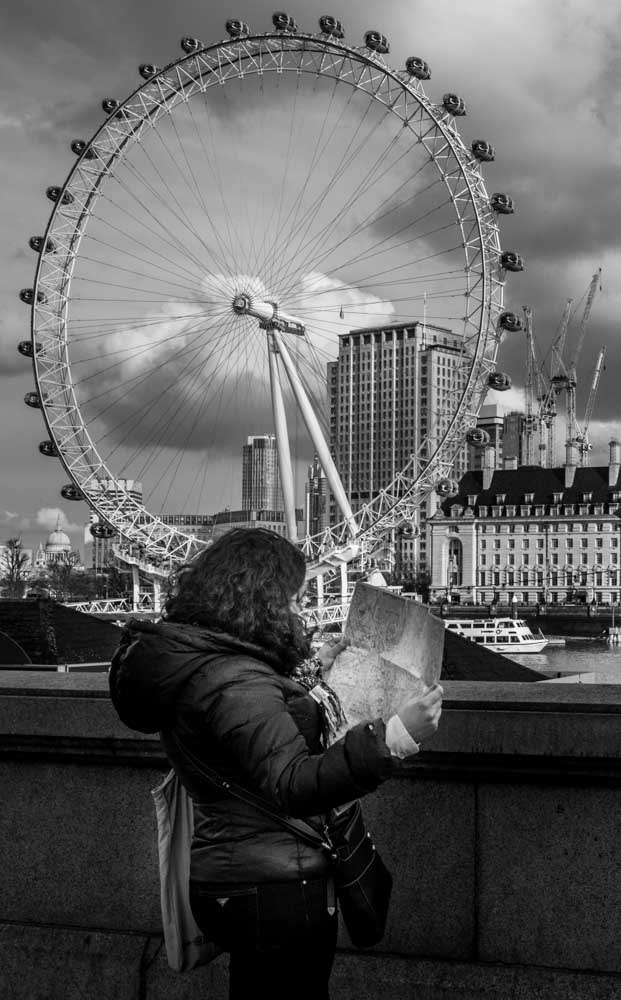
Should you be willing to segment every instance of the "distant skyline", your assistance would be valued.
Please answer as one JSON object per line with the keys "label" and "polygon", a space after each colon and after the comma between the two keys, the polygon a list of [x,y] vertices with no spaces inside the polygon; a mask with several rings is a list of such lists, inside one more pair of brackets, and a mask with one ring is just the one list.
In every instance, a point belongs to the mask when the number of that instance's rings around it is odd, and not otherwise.
{"label": "distant skyline", "polygon": [[[425,92],[437,101],[449,90],[464,97],[469,113],[458,125],[465,141],[484,137],[496,148],[496,161],[484,167],[487,189],[512,194],[517,214],[501,219],[502,245],[525,256],[525,272],[507,278],[506,305],[521,315],[524,304],[532,307],[535,335],[542,358],[554,338],[567,297],[573,297],[577,316],[567,336],[571,347],[591,274],[602,267],[602,292],[597,295],[579,367],[578,418],[583,413],[597,352],[605,343],[608,355],[589,432],[594,446],[590,464],[606,464],[610,436],[621,437],[621,413],[615,376],[621,365],[621,96],[617,85],[621,60],[621,12],[613,0],[594,5],[576,0],[518,0],[511,4],[480,0],[465,5],[454,0],[374,3],[350,1],[332,9],[345,25],[348,40],[360,39],[370,26],[381,30],[391,42],[388,64],[399,69],[410,54],[427,59],[433,72]],[[26,546],[35,548],[55,526],[60,511],[73,545],[83,551],[83,531],[89,515],[85,504],[62,501],[58,490],[68,479],[58,461],[40,456],[36,445],[47,436],[40,413],[23,405],[24,394],[34,387],[29,363],[16,352],[17,342],[28,337],[28,311],[18,298],[19,289],[32,285],[35,259],[27,239],[41,232],[50,209],[44,188],[63,181],[71,165],[70,140],[91,135],[101,120],[100,101],[105,96],[125,97],[137,84],[139,62],[165,63],[177,57],[180,37],[192,34],[206,41],[223,38],[226,18],[241,17],[258,30],[268,30],[274,5],[258,0],[233,8],[220,2],[136,0],[132,3],[60,0],[51,6],[40,0],[27,0],[4,11],[0,50],[0,197],[5,224],[0,273],[0,419],[2,427],[0,506],[0,541],[20,533]],[[514,387],[509,394],[489,393],[486,402],[523,409],[525,347],[522,335],[508,335],[501,349],[498,366],[512,375]],[[223,467],[221,494],[233,508],[240,506],[241,450],[247,435],[270,433],[268,426],[244,426],[240,431],[236,473]],[[316,0],[288,7],[302,30],[314,31],[325,7]]]}

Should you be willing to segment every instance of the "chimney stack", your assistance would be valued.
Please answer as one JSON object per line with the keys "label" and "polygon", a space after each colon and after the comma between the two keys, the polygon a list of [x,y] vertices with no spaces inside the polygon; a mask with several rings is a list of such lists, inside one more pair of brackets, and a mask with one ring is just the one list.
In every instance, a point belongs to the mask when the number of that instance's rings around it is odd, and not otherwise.
{"label": "chimney stack", "polygon": [[608,472],[608,483],[609,487],[616,486],[621,468],[621,445],[618,440],[613,439],[609,442],[610,454]]}
{"label": "chimney stack", "polygon": [[566,443],[566,460],[564,469],[565,473],[564,482],[565,489],[571,488],[573,485],[577,466],[576,457],[576,451],[573,443]]}
{"label": "chimney stack", "polygon": [[486,490],[490,488],[495,468],[495,464],[496,452],[494,446],[487,446],[484,451],[483,464],[483,475],[482,480],[483,490]]}

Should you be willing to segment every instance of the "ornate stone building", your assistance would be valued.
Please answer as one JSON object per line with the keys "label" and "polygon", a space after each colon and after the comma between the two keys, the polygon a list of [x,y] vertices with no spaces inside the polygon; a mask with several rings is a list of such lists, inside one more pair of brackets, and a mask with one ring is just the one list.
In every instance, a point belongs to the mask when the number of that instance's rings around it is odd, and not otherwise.
{"label": "ornate stone building", "polygon": [[487,457],[483,470],[467,472],[459,482],[459,494],[445,501],[429,522],[431,555],[432,600],[499,604],[589,602],[609,604],[619,602],[621,591],[619,556],[621,544],[621,444],[611,440],[609,465],[597,468],[577,467],[573,449],[569,448],[565,466],[553,470],[535,466],[498,470],[493,468],[493,455]]}

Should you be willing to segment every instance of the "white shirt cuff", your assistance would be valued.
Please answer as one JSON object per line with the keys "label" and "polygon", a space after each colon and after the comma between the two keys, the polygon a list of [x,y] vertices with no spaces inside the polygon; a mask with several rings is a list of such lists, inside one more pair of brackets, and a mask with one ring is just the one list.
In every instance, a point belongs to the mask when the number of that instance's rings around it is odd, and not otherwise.
{"label": "white shirt cuff", "polygon": [[389,748],[392,755],[402,759],[409,757],[418,753],[421,748],[411,736],[399,716],[395,714],[387,721],[386,728],[385,741]]}

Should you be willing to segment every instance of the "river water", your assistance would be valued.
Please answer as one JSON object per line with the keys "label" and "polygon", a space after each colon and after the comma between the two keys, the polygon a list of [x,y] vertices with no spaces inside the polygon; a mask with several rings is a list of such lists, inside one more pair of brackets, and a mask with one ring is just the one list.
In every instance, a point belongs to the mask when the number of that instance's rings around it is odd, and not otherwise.
{"label": "river water", "polygon": [[[604,641],[592,639],[566,639],[565,645],[549,645],[539,654],[511,654],[511,659],[530,668],[547,672],[556,671],[579,673],[584,675],[595,674],[593,681],[597,683],[621,683],[621,644],[610,644]],[[591,680],[586,675],[583,680]]]}

